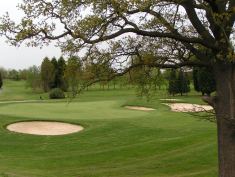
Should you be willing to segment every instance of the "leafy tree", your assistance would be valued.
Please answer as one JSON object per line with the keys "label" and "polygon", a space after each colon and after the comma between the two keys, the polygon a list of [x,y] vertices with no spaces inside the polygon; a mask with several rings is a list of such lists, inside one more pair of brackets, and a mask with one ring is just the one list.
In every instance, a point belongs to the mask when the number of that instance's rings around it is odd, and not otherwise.
{"label": "leafy tree", "polygon": [[[82,73],[82,78],[83,82],[89,81],[91,80],[95,80],[96,76],[94,66],[93,64],[87,61],[88,62],[84,63],[84,67]],[[87,91],[88,90],[89,84],[87,87]]]}
{"label": "leafy tree", "polygon": [[153,74],[153,82],[155,90],[156,90],[157,86],[160,91],[161,89],[161,87],[165,85],[166,85],[166,81],[163,74],[162,75],[162,71],[158,68],[154,68],[152,72]]}
{"label": "leafy tree", "polygon": [[74,56],[73,56],[68,59],[67,64],[65,71],[65,78],[73,94],[77,94],[76,93],[78,90],[80,83],[81,85],[81,81],[82,75],[81,77],[82,71],[81,64],[78,57]]}
{"label": "leafy tree", "polygon": [[0,71],[3,79],[6,79],[8,76],[8,72],[5,68],[1,67],[0,66]]}
{"label": "leafy tree", "polygon": [[27,70],[25,69],[17,71],[19,72],[19,76],[20,80],[26,80],[27,74]]}
{"label": "leafy tree", "polygon": [[[219,168],[219,176],[224,177],[235,176],[235,155],[234,124],[235,111],[234,107],[235,97],[235,87],[234,83],[235,77],[235,59],[233,38],[234,34],[235,10],[235,4],[234,0],[170,0],[154,1],[150,0],[142,1],[131,1],[123,0],[119,1],[109,0],[105,1],[89,0],[80,1],[72,0],[54,0],[50,1],[44,0],[23,0],[23,4],[19,7],[24,11],[25,15],[19,24],[12,21],[8,15],[3,16],[0,28],[1,34],[7,37],[12,44],[17,45],[24,41],[28,44],[35,46],[50,42],[52,40],[57,40],[62,38],[60,45],[64,51],[75,53],[87,48],[92,55],[94,48],[99,50],[96,61],[102,53],[108,52],[112,55],[109,59],[116,64],[125,63],[122,58],[130,59],[130,56],[136,55],[140,58],[147,53],[152,53],[152,59],[147,62],[143,60],[138,65],[147,65],[152,67],[171,68],[177,68],[185,66],[191,67],[196,66],[200,67],[211,66],[215,74],[217,97],[204,97],[204,100],[215,108],[218,130],[219,155],[220,159]],[[119,76],[124,74],[137,65],[125,65],[120,67],[119,72],[114,72]],[[97,44],[105,41],[109,43],[108,49],[98,48]],[[59,21],[64,26],[64,30],[59,30],[62,34],[58,34],[57,27],[61,27],[61,25],[55,25],[54,20]],[[78,15],[78,9],[82,9],[90,12],[83,15]]]}
{"label": "leafy tree", "polygon": [[46,92],[50,90],[54,84],[55,72],[55,68],[54,66],[49,59],[50,58],[45,57],[41,65],[41,77],[43,90]]}
{"label": "leafy tree", "polygon": [[[147,96],[147,98],[154,95],[156,93],[157,89],[160,89],[162,85],[166,84],[165,83],[165,80],[161,71],[159,68],[155,68],[147,66],[140,65],[139,67],[135,67],[131,69],[127,76],[130,76],[128,77],[127,77],[129,84],[132,84],[137,85],[139,93],[139,94],[143,96],[143,95]],[[141,62],[138,57],[136,57],[131,61],[130,65],[137,65]],[[147,55],[142,59],[145,60],[147,63],[149,59],[149,55]]]}
{"label": "leafy tree", "polygon": [[95,69],[95,73],[93,74],[95,74],[97,78],[96,79],[100,80],[100,84],[102,85],[103,91],[106,84],[109,90],[109,81],[111,80],[110,77],[111,76],[112,76],[115,71],[113,69],[111,65],[112,63],[109,62],[109,59],[106,58],[102,60],[100,61],[102,62],[92,63]]}
{"label": "leafy tree", "polygon": [[27,87],[31,87],[34,90],[40,89],[42,85],[41,81],[41,77],[40,68],[34,65],[35,66],[30,67],[27,69],[26,80],[26,85]]}
{"label": "leafy tree", "polygon": [[9,70],[8,74],[8,78],[16,81],[20,80],[19,72],[17,70],[13,69],[14,70]]}
{"label": "leafy tree", "polygon": [[145,96],[148,100],[156,94],[157,90],[161,88],[161,86],[165,83],[165,79],[163,77],[161,72],[159,68],[151,68],[147,66],[140,66],[142,67],[134,68],[130,71],[130,73],[128,79],[130,84],[137,86],[138,95],[143,96]]}

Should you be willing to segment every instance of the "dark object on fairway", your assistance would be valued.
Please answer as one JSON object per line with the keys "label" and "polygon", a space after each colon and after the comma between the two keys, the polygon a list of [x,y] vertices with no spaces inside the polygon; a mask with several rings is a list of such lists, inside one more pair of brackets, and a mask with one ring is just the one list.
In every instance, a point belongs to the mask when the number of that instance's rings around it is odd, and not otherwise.
{"label": "dark object on fairway", "polygon": [[49,98],[52,99],[64,99],[65,97],[65,95],[62,89],[58,88],[54,88],[56,89],[52,89],[49,94]]}
{"label": "dark object on fairway", "polygon": [[40,94],[40,100],[43,100],[42,96]]}

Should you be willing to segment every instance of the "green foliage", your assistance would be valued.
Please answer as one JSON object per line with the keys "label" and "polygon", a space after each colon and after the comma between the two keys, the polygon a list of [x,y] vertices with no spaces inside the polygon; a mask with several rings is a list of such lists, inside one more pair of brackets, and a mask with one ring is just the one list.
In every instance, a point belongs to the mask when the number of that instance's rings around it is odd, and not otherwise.
{"label": "green foliage", "polygon": [[50,90],[49,94],[49,98],[52,99],[64,99],[65,98],[65,94],[64,94],[63,90],[62,90],[59,88],[55,88],[51,90]]}
{"label": "green foliage", "polygon": [[209,68],[200,68],[198,75],[198,80],[200,88],[200,90],[201,92],[206,94],[209,95],[216,90],[216,82],[215,82],[213,70]]}
{"label": "green foliage", "polygon": [[1,72],[0,73],[0,90],[2,88],[3,84],[3,80]]}
{"label": "green foliage", "polygon": [[65,79],[64,76],[65,75],[66,63],[63,57],[61,57],[58,59],[57,70],[57,87],[62,89],[63,91],[67,91],[68,87],[68,84]]}
{"label": "green foliage", "polygon": [[177,93],[181,94],[181,96],[185,93],[191,92],[190,91],[190,82],[188,78],[188,75],[184,72],[182,71],[184,70],[180,70],[178,74],[177,85]]}
{"label": "green foliage", "polygon": [[176,69],[171,69],[169,76],[169,80],[168,91],[169,94],[174,96],[176,94],[180,94],[181,96],[185,93],[191,92],[190,91],[190,81],[187,74],[182,70],[177,71]]}
{"label": "green foliage", "polygon": [[199,68],[198,67],[194,67],[193,70],[193,79],[194,89],[198,92],[200,92],[200,86],[198,80],[198,76]]}
{"label": "green foliage", "polygon": [[[194,68],[194,75],[195,73],[194,80],[194,87],[196,88],[197,86],[197,90],[196,89],[194,90],[199,91],[202,92],[203,96],[205,94],[209,95],[216,90],[216,82],[214,77],[215,77],[212,69],[207,67],[203,67],[205,68]],[[195,85],[196,83],[197,85],[196,87]]]}
{"label": "green foliage", "polygon": [[76,93],[78,90],[79,84],[81,84],[82,78],[82,70],[80,61],[78,57],[74,56],[73,56],[68,59],[66,68],[65,69],[65,73],[64,77],[68,84],[73,94],[77,94]]}
{"label": "green foliage", "polygon": [[17,71],[19,72],[19,78],[22,80],[26,80],[27,76],[27,70],[25,69]]}
{"label": "green foliage", "polygon": [[8,75],[8,72],[5,68],[1,67],[0,68],[0,72],[2,76],[3,79],[7,79]]}
{"label": "green foliage", "polygon": [[33,67],[29,67],[27,71],[26,78],[26,86],[32,88],[34,91],[41,88],[42,84],[40,69],[36,66],[31,66]]}
{"label": "green foliage", "polygon": [[45,57],[41,65],[41,77],[43,90],[46,92],[50,90],[50,87],[51,89],[54,83],[55,73],[55,68],[54,66],[49,59],[49,58]]}
{"label": "green foliage", "polygon": [[58,88],[58,82],[59,78],[58,73],[58,65],[57,60],[54,56],[51,60],[51,62],[54,67],[54,80],[51,86],[51,88]]}
{"label": "green foliage", "polygon": [[171,69],[169,75],[169,79],[168,77],[169,81],[168,88],[168,92],[169,94],[174,96],[174,95],[178,93],[178,89],[177,78],[177,73],[175,69]]}
{"label": "green foliage", "polygon": [[8,78],[16,81],[20,80],[19,72],[17,70],[13,69],[14,70],[10,70],[8,73]]}
{"label": "green foliage", "polygon": [[140,67],[141,68],[136,68],[131,71],[130,76],[131,77],[130,79],[132,84],[137,85],[137,87],[138,95],[143,96],[145,96],[148,100],[152,97],[160,90],[163,85],[165,85],[165,80],[162,74],[160,69],[158,68]]}
{"label": "green foliage", "polygon": [[61,56],[58,60],[54,57],[52,58],[51,63],[53,64],[54,68],[54,74],[55,74],[53,83],[51,87],[52,88],[60,88],[65,91],[67,91],[68,87],[68,85],[65,80],[64,77],[66,65],[66,63],[63,57]]}

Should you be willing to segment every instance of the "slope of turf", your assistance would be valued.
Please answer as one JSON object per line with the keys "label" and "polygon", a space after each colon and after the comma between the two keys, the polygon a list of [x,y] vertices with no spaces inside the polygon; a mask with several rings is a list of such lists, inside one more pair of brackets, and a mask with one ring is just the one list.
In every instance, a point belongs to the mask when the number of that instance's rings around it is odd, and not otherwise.
{"label": "slope of turf", "polygon": [[[205,121],[201,121],[191,115],[183,113],[176,113],[170,112],[168,107],[161,105],[157,98],[148,103],[142,99],[136,98],[133,90],[119,90],[101,91],[93,90],[86,93],[71,103],[46,101],[31,103],[14,103],[0,104],[0,176],[6,177],[212,177],[217,176],[216,130],[214,124]],[[25,120],[53,120],[62,121],[80,124],[84,126],[85,130],[79,133],[63,136],[37,136],[13,133],[8,131],[4,128],[7,124]],[[154,107],[155,111],[147,112],[128,110],[122,107],[124,104],[141,105],[146,105]],[[192,100],[200,100],[195,95]]]}

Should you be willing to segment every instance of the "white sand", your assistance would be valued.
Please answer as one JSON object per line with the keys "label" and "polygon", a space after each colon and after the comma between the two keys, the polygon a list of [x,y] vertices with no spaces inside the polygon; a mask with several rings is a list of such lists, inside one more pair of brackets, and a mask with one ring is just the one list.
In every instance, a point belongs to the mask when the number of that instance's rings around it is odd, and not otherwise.
{"label": "white sand", "polygon": [[7,126],[7,129],[10,131],[21,133],[31,134],[36,135],[62,135],[69,134],[81,131],[83,130],[83,126],[82,128],[81,126],[67,123],[58,122],[40,121],[31,121],[29,122],[20,122],[11,124]]}
{"label": "white sand", "polygon": [[211,106],[207,105],[190,104],[188,103],[171,103],[173,104],[168,103],[164,103],[165,105],[170,106],[171,110],[175,112],[200,112],[213,110],[213,108]]}
{"label": "white sand", "polygon": [[125,108],[133,110],[147,111],[152,111],[156,109],[144,107],[136,106],[125,106]]}
{"label": "white sand", "polygon": [[183,101],[180,99],[159,99],[162,101]]}

